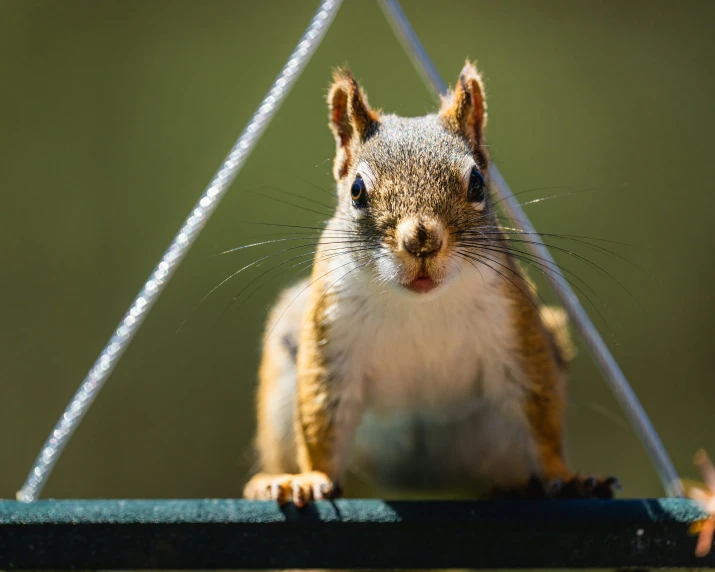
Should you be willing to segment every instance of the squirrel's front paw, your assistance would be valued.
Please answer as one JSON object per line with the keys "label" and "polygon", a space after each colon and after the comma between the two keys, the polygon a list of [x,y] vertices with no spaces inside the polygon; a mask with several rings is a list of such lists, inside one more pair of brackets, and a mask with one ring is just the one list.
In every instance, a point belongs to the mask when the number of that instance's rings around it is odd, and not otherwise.
{"label": "squirrel's front paw", "polygon": [[612,476],[608,477],[600,477],[577,475],[573,475],[565,479],[553,479],[545,483],[545,487],[548,498],[563,499],[588,499],[592,498],[603,499],[610,499],[615,496],[615,492],[621,490],[621,485],[617,478]]}
{"label": "squirrel's front paw", "polygon": [[572,474],[563,477],[553,478],[541,478],[533,476],[524,487],[509,489],[498,489],[492,492],[492,498],[508,500],[570,499],[612,499],[617,491],[622,488],[617,478],[611,476],[605,478]]}
{"label": "squirrel's front paw", "polygon": [[296,474],[271,474],[261,473],[254,476],[244,488],[244,498],[255,500],[274,500],[280,504],[284,504],[292,500],[297,507],[302,507],[314,500],[330,499],[339,496],[338,489],[326,474],[316,471]]}

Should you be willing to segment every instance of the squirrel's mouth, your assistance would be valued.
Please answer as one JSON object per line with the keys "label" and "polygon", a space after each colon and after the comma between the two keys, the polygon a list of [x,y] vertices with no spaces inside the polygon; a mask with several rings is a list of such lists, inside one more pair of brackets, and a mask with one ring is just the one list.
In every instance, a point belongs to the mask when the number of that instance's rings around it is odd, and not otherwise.
{"label": "squirrel's mouth", "polygon": [[413,292],[422,294],[427,293],[431,291],[438,286],[438,283],[434,280],[426,273],[421,273],[411,282],[405,285],[407,289]]}

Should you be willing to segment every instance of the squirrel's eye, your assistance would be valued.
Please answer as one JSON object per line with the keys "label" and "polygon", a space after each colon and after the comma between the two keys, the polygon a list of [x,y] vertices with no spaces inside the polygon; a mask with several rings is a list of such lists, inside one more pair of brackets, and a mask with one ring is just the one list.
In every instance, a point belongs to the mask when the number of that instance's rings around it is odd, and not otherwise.
{"label": "squirrel's eye", "polygon": [[362,177],[358,175],[351,187],[351,195],[353,206],[357,208],[364,208],[367,204],[367,194],[364,181],[363,181]]}
{"label": "squirrel's eye", "polygon": [[485,181],[482,175],[475,166],[471,172],[469,181],[467,197],[468,201],[473,202],[483,202],[485,195]]}

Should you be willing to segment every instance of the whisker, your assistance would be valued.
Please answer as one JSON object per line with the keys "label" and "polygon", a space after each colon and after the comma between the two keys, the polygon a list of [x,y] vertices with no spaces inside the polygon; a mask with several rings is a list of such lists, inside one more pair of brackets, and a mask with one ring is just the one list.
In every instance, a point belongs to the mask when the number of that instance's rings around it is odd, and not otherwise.
{"label": "whisker", "polygon": [[[553,233],[539,232],[526,232],[515,229],[511,232],[500,231],[500,226],[490,226],[482,228],[493,229],[493,232],[486,232],[476,229],[470,229],[459,232],[466,236],[508,236],[519,235],[552,238],[562,240],[569,240],[576,243],[581,244],[591,249],[617,258],[647,275],[649,273],[629,259],[608,248],[588,242],[590,240],[600,240],[625,246],[633,246],[625,243],[575,235],[569,235]],[[541,243],[545,246],[552,246],[547,243]]]}
{"label": "whisker", "polygon": [[333,158],[331,157],[328,158],[315,165],[314,164],[314,168],[316,168],[328,162]]}
{"label": "whisker", "polygon": [[[258,188],[268,189],[276,192],[310,202],[319,206],[329,209],[329,211],[333,211],[335,207],[335,200],[332,204],[328,204],[306,196],[299,193],[288,191],[272,186],[263,185]],[[337,199],[333,194],[332,199]]]}
{"label": "whisker", "polygon": [[632,244],[599,237],[594,237],[578,235],[552,233],[532,232],[527,232],[521,229],[513,227],[501,226],[500,228],[505,230],[514,231],[521,234],[530,235],[545,235],[550,236],[576,238],[580,239],[597,241],[614,244],[627,247],[636,248],[636,245]]}
{"label": "whisker", "polygon": [[[222,286],[237,275],[250,268],[259,265],[264,261],[274,256],[303,248],[314,246],[313,244],[305,244],[291,247],[266,255],[244,266],[231,274],[216,285],[206,294],[202,297],[189,313],[191,315],[201,306],[206,299]],[[177,334],[185,324],[188,319],[188,316],[178,327]]]}
{"label": "whisker", "polygon": [[[598,249],[606,253],[618,256],[618,254],[598,244],[594,244],[590,241],[614,244],[621,246],[635,248],[635,245],[611,240],[594,237],[578,235],[557,233],[545,232],[540,231],[536,232],[527,232],[516,228],[499,225],[490,225],[475,229],[466,229],[458,232],[466,234],[499,235],[517,235],[553,238],[574,241],[589,247]],[[623,260],[630,262],[626,259]]]}
{"label": "whisker", "polygon": [[[367,255],[368,260],[364,263],[349,270],[342,275],[326,289],[317,301],[311,310],[307,315],[306,320],[302,325],[301,329],[305,327],[309,318],[317,308],[321,302],[331,289],[348,275],[356,270],[361,269],[365,267],[372,262],[376,260],[373,255]],[[365,257],[362,258],[364,261]]]}
{"label": "whisker", "polygon": [[260,242],[244,245],[226,250],[215,254],[210,257],[213,258],[243,250],[249,248],[270,244],[284,242],[302,240],[316,240],[320,238],[319,236],[315,237],[293,237],[262,241]]}
{"label": "whisker", "polygon": [[[511,242],[543,246],[568,255],[580,261],[606,276],[621,287],[629,296],[635,300],[635,296],[614,276],[609,272],[599,265],[585,257],[579,254],[564,248],[554,245],[541,242],[510,238],[505,238],[503,239],[488,239],[487,242]],[[517,251],[523,254],[526,253],[523,251]]]}
{"label": "whisker", "polygon": [[[563,271],[571,276],[586,288],[603,303],[603,301],[590,284],[575,273],[569,269],[534,254],[525,251],[503,247],[500,245],[487,246],[481,245],[477,249],[483,249],[501,253],[519,260],[528,264],[540,270],[544,269],[565,280],[572,286],[578,290],[578,286],[563,275]],[[585,296],[586,294],[581,292]]]}
{"label": "whisker", "polygon": [[[559,198],[563,198],[572,194],[588,191],[592,189],[587,189],[583,191],[575,191],[571,193],[567,193],[542,197],[541,197],[524,202],[516,203],[520,206],[523,207]],[[491,218],[495,215],[502,213],[502,218],[511,220],[512,217],[508,214],[509,208],[495,209],[494,208],[488,209],[480,216],[476,218],[476,222],[480,222],[487,219]]]}
{"label": "whisker", "polygon": [[[584,297],[611,333],[611,329],[601,312],[588,294],[577,284],[559,272],[567,269],[555,266],[558,270],[549,267],[543,262],[531,259],[528,256],[535,256],[521,251],[510,251],[499,249],[495,247],[482,246],[478,248],[501,253],[505,255],[521,261],[531,266],[544,275],[550,274],[558,276],[568,283],[580,294]],[[579,277],[570,271],[566,271],[572,275],[598,298],[601,303],[605,305],[604,301],[600,297],[591,286]],[[568,292],[559,286],[565,294]]]}
{"label": "whisker", "polygon": [[[565,190],[571,187],[562,185],[560,186],[550,186],[538,187],[527,189],[514,193],[513,196],[518,196],[535,192],[549,190]],[[554,195],[549,198],[561,197],[565,197],[578,194],[597,191],[598,187],[589,187],[581,189],[575,190],[570,190],[564,193],[558,195]],[[505,197],[491,203],[495,205],[502,203],[507,198]]]}
{"label": "whisker", "polygon": [[[232,298],[224,308],[219,316],[219,320],[240,296],[244,292],[259,279],[287,263],[309,255],[317,255],[306,261],[304,260],[282,270],[261,283],[252,291],[248,295],[234,310],[234,312],[241,308],[250,298],[254,294],[267,283],[281,275],[299,266],[299,272],[309,267],[317,262],[323,262],[333,258],[348,255],[367,250],[371,250],[372,246],[362,246],[364,247],[341,248],[318,250],[291,258],[281,262],[255,277],[238,292]],[[326,255],[324,254],[332,251],[337,251]]]}
{"label": "whisker", "polygon": [[591,285],[576,274],[568,269],[561,267],[546,260],[542,261],[533,259],[531,254],[521,251],[506,250],[495,247],[479,247],[494,252],[504,254],[531,266],[544,275],[554,275],[560,277],[575,289],[579,293],[584,296],[589,303],[598,313],[598,310],[589,295],[577,284],[562,273],[566,272],[581,284],[605,306],[605,303]]}
{"label": "whisker", "polygon": [[334,214],[330,212],[321,211],[317,210],[304,206],[266,194],[256,191],[249,189],[244,189],[244,191],[279,203],[291,206],[295,208],[323,216],[331,216]]}
{"label": "whisker", "polygon": [[[316,230],[321,231],[325,230],[325,227],[321,227],[291,224],[271,223],[252,221],[235,221],[242,224],[249,224],[263,226],[270,226],[286,228],[293,228],[307,230]],[[353,229],[345,229],[331,228],[330,230],[334,232],[342,232],[357,235],[362,235],[362,233]]]}
{"label": "whisker", "polygon": [[306,287],[302,289],[290,303],[286,307],[280,315],[276,320],[271,329],[268,333],[266,337],[271,336],[275,328],[287,311],[298,298],[309,288],[319,280],[323,278],[333,272],[347,265],[356,262],[352,260],[328,271],[309,283]]}
{"label": "whisker", "polygon": [[[329,195],[333,200],[337,199],[336,193],[330,190],[326,189],[319,185],[309,180],[297,175],[295,175],[297,179]],[[316,167],[320,165],[319,163]]]}
{"label": "whisker", "polygon": [[476,263],[483,264],[495,272],[514,287],[521,292],[524,297],[531,303],[539,314],[543,317],[541,311],[528,294],[523,290],[512,280],[502,272],[492,266],[484,261],[485,259],[495,263],[501,266],[512,273],[531,289],[542,302],[545,307],[546,303],[536,289],[522,276],[511,268],[494,259],[482,254],[468,253],[461,251],[457,251],[456,254],[471,262],[472,264]]}
{"label": "whisker", "polygon": [[[334,239],[343,238],[343,236],[331,236],[324,233],[321,235],[312,235],[301,237],[294,236],[294,233],[284,233],[292,235],[291,237],[264,241],[240,246],[212,255],[212,258],[235,252],[249,248],[275,243],[292,241],[303,240],[319,240],[322,238]],[[358,238],[353,238],[350,240],[359,241],[363,240]]]}

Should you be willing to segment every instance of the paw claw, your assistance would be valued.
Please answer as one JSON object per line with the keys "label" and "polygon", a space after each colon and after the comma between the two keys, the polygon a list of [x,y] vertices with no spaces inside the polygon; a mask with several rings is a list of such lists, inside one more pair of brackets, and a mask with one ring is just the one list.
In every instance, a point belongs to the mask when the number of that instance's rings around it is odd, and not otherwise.
{"label": "paw claw", "polygon": [[556,496],[561,492],[564,486],[564,482],[560,479],[556,479],[552,480],[548,487],[548,492],[547,496],[551,497]]}
{"label": "paw claw", "polygon": [[605,480],[605,484],[613,489],[617,491],[622,491],[623,487],[618,478],[614,477],[615,476],[610,476]]}
{"label": "paw claw", "polygon": [[292,489],[292,499],[295,505],[300,508],[304,506],[307,500],[305,492],[303,488],[299,482],[294,481]]}
{"label": "paw claw", "polygon": [[253,477],[244,489],[244,498],[258,500],[273,500],[282,505],[290,501],[300,508],[313,501],[331,498],[337,496],[337,490],[330,479],[323,473],[315,471],[310,473],[276,475],[260,474]]}
{"label": "paw claw", "polygon": [[334,497],[333,487],[328,483],[317,483],[313,485],[314,496],[315,500],[322,500],[329,499]]}
{"label": "paw claw", "polygon": [[279,483],[273,483],[266,488],[269,495],[265,500],[275,499],[279,504],[284,504],[286,501],[286,497],[284,489]]}
{"label": "paw claw", "polygon": [[587,477],[583,482],[583,487],[585,492],[591,493],[596,487],[598,483],[597,479],[594,477]]}

